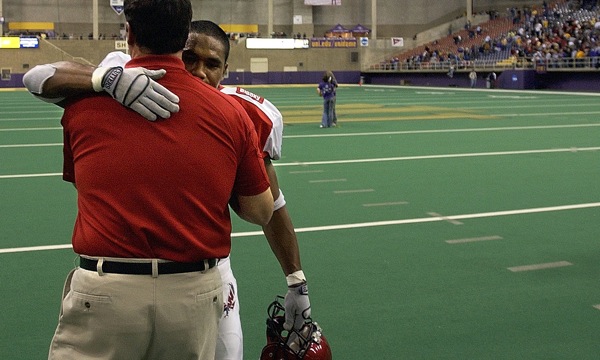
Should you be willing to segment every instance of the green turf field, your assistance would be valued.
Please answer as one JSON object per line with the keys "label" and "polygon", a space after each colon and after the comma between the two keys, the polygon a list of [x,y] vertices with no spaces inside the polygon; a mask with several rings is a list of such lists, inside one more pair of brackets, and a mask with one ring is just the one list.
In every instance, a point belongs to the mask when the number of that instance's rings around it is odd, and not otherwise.
{"label": "green turf field", "polygon": [[[595,94],[471,90],[450,88],[342,86],[338,89],[338,128],[319,129],[322,104],[314,86],[250,87],[279,107],[285,118],[283,157],[275,165],[298,234],[304,269],[309,281],[314,319],[321,325],[337,360],[410,359],[597,359],[600,352],[600,117],[600,97]],[[0,359],[44,359],[57,321],[63,280],[77,258],[68,245],[76,208],[75,188],[61,180],[62,160],[61,109],[38,101],[23,91],[0,91],[0,286],[2,310],[0,333]],[[266,307],[276,295],[285,293],[285,280],[258,227],[234,219],[232,262],[239,286],[246,359],[257,359],[265,342]]]}

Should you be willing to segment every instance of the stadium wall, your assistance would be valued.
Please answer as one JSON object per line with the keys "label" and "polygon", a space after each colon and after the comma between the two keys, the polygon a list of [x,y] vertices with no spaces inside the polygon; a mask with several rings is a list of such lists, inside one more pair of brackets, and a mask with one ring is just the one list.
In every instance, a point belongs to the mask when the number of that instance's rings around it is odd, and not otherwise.
{"label": "stadium wall", "polygon": [[[596,92],[600,92],[600,71],[584,71],[570,70],[539,73],[534,70],[518,70],[506,70],[502,72],[497,72],[497,79],[494,85],[488,84],[487,77],[489,72],[478,71],[477,89],[491,87],[502,89],[521,90],[531,90],[535,89]],[[470,81],[468,77],[468,71],[457,71],[451,79],[445,72],[411,72],[395,73],[391,72],[383,73],[361,73],[364,84],[417,86],[434,87],[457,87],[466,88],[470,87]]]}
{"label": "stadium wall", "polygon": [[[323,71],[328,69],[344,75],[340,82],[359,83],[361,66],[379,62],[404,49],[390,46],[391,37],[403,37],[406,50],[419,44],[413,38],[419,31],[419,43],[441,36],[440,32],[447,31],[448,23],[454,28],[464,24],[465,0],[422,0],[417,5],[412,0],[377,0],[377,39],[369,39],[369,46],[352,48],[319,48],[288,50],[246,50],[244,37],[232,42],[232,48],[229,62],[230,76],[225,82],[240,81],[240,84],[267,83],[314,83]],[[0,80],[0,87],[13,86],[13,80],[35,65],[64,60],[72,60],[96,65],[107,53],[116,49],[115,40],[88,40],[88,35],[92,31],[91,2],[75,0],[3,0],[3,14],[7,22],[53,22],[56,35],[66,34],[71,35],[72,40],[42,40],[38,49],[0,49],[0,68],[11,72],[10,80]],[[359,23],[369,27],[371,23],[371,0],[342,0],[342,6],[305,6],[303,0],[274,0],[274,29],[289,34],[310,31],[319,36],[337,23],[350,28]],[[266,33],[268,0],[192,0],[195,18],[208,18],[220,24],[258,24],[259,32]],[[99,31],[106,36],[118,35],[123,28],[124,16],[116,14],[107,0],[101,0],[99,6]],[[541,5],[541,1],[519,1],[478,0],[475,5],[474,13],[494,9],[503,12],[510,6]],[[267,72],[253,72],[253,62],[257,59],[267,60]],[[404,81],[416,83],[421,81],[417,77]],[[293,18],[299,14],[303,22],[299,24]],[[430,79],[436,75],[422,74],[421,78]],[[437,28],[435,36],[429,33]],[[545,85],[549,81],[539,81]]]}
{"label": "stadium wall", "polygon": [[[266,50],[246,49],[245,42],[232,42],[228,68],[232,71],[252,71],[252,64],[255,59],[265,59],[267,67],[266,71],[323,71],[328,69],[343,71],[360,71],[362,58],[370,51],[377,51],[374,46],[372,50],[365,48],[318,48],[283,50]],[[29,49],[0,49],[0,68],[8,68],[15,74],[24,73],[35,65],[60,61],[71,60],[96,66],[109,52],[116,51],[122,42],[111,40],[50,40],[40,39],[39,48]]]}
{"label": "stadium wall", "polygon": [[[231,41],[231,51],[229,59],[229,67],[230,71],[245,72],[252,71],[252,59],[267,59],[268,65],[268,71],[294,71],[303,72],[331,70],[336,71],[358,71],[365,66],[383,61],[400,52],[409,49],[436,38],[444,36],[448,26],[457,27],[465,21],[460,18],[439,26],[430,28],[423,32],[419,33],[418,39],[404,38],[404,47],[395,47],[390,38],[381,38],[374,40],[369,40],[367,46],[357,41],[355,47],[343,48],[317,48],[286,50],[258,50],[246,48],[246,37]],[[108,52],[122,49],[125,42],[112,40],[86,40],[74,39],[40,39],[40,46],[36,49],[0,49],[0,68],[10,69],[11,73],[18,74],[23,73],[35,65],[66,60],[71,60],[91,64],[98,64]],[[486,16],[475,16],[476,23],[485,21]]]}
{"label": "stadium wall", "polygon": [[[579,72],[558,72],[542,74],[536,74],[534,70],[522,71],[515,71],[511,70],[500,73],[493,88],[513,90],[534,90],[600,92],[600,73]],[[467,74],[458,73],[453,80],[449,80],[445,75],[430,73],[415,73],[410,75],[402,74],[387,74],[379,76],[375,76],[354,71],[340,71],[335,73],[338,80],[341,84],[358,84],[362,77],[363,84],[380,85],[394,85],[436,87],[444,87],[451,88],[456,87],[469,88],[470,84]],[[284,72],[271,72],[259,74],[248,72],[230,72],[223,83],[227,85],[293,84],[317,84],[323,75],[321,71],[309,71],[296,73]],[[22,82],[23,74],[14,74],[8,79],[0,79],[0,88],[16,88],[23,87]],[[478,81],[477,88],[487,88],[488,84],[485,78],[488,73],[481,73]]]}
{"label": "stadium wall", "polygon": [[[290,34],[305,33],[309,36],[321,36],[329,29],[338,23],[350,29],[359,23],[368,27],[372,27],[371,8],[372,0],[343,0],[341,6],[304,6],[304,0],[273,0],[273,31]],[[377,0],[377,37],[411,37],[417,33],[466,14],[465,0],[419,0]],[[51,22],[55,24],[55,32],[60,35],[87,38],[92,31],[92,1],[70,0],[2,0],[2,14],[5,18],[4,31],[8,30],[7,26],[12,22]],[[268,37],[268,0],[192,0],[194,19],[209,19],[220,24],[257,24],[262,37]],[[98,17],[100,33],[109,37],[113,34],[119,35],[125,22],[124,15],[118,15],[110,6],[110,0],[100,0]],[[494,9],[503,13],[508,6],[541,5],[542,1],[520,0],[503,1],[499,0],[476,0],[474,6],[474,12],[481,12]],[[300,14],[302,23],[295,23],[294,18]]]}

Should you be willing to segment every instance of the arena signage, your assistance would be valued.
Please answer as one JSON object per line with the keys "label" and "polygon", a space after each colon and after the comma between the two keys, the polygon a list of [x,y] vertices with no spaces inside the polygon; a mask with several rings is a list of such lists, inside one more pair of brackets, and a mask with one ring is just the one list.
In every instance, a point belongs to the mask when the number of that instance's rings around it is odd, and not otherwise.
{"label": "arena signage", "polygon": [[39,48],[39,39],[36,37],[0,37],[0,48],[10,49],[29,48]]}
{"label": "arena signage", "polygon": [[39,39],[36,37],[21,37],[20,40],[20,48],[38,48],[39,46]]}
{"label": "arena signage", "polygon": [[341,4],[341,0],[305,0],[304,3],[306,5],[314,6],[329,5],[335,5],[340,6]]}
{"label": "arena signage", "polygon": [[310,42],[310,47],[313,48],[357,48],[357,38],[312,38]]}
{"label": "arena signage", "polygon": [[124,0],[110,0],[110,4],[112,9],[118,14],[116,15],[120,15],[123,13],[124,9]]}
{"label": "arena signage", "polygon": [[304,49],[309,48],[308,39],[275,38],[246,38],[246,49],[286,49],[288,50],[293,49]]}

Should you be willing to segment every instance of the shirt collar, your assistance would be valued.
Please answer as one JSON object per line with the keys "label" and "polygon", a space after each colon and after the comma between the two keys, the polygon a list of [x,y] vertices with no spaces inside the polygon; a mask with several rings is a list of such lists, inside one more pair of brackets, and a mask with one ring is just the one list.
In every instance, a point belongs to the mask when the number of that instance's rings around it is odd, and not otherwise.
{"label": "shirt collar", "polygon": [[129,61],[126,65],[127,68],[135,67],[156,68],[163,68],[167,67],[174,68],[180,68],[185,70],[185,66],[181,58],[175,56],[169,55],[147,55],[143,56],[137,57]]}

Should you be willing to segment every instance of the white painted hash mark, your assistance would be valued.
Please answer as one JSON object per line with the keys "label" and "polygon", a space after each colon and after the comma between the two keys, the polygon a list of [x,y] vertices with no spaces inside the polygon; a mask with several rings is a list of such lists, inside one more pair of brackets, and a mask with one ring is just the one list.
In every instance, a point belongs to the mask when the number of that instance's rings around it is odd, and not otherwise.
{"label": "white painted hash mark", "polygon": [[495,235],[493,236],[478,237],[472,238],[466,238],[460,239],[446,240],[445,242],[449,244],[457,244],[475,242],[486,241],[495,240],[499,240],[504,239],[500,236]]}
{"label": "white painted hash mark", "polygon": [[574,265],[572,263],[565,261],[560,261],[558,262],[544,263],[528,265],[519,266],[513,267],[509,267],[508,270],[515,272],[532,271],[546,269],[562,267]]}

